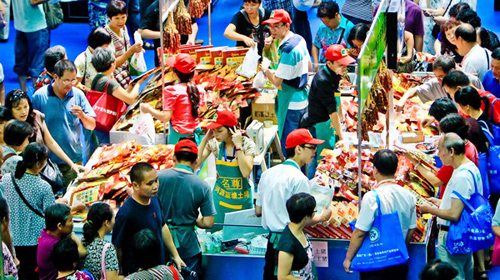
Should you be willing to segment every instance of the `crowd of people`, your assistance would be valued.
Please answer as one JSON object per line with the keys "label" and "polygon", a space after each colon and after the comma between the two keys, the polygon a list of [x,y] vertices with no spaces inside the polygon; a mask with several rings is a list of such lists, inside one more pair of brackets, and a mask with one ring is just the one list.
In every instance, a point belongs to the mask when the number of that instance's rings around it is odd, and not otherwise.
{"label": "crowd of people", "polygon": [[[252,208],[269,232],[263,279],[315,279],[311,244],[304,232],[304,226],[331,222],[333,212],[327,207],[317,212],[309,181],[314,174],[321,152],[344,144],[344,125],[339,90],[363,44],[380,1],[346,0],[341,8],[335,1],[314,1],[321,24],[313,38],[306,11],[294,1],[244,0],[223,33],[239,46],[255,47],[264,58],[258,69],[278,89],[277,102],[278,135],[286,161],[263,172],[255,187],[252,175],[254,158],[258,153],[256,145],[240,128],[237,113],[225,110],[218,111],[215,119],[208,125],[201,142],[198,117],[207,100],[204,87],[195,84],[196,62],[190,55],[175,55],[166,61],[180,80],[177,84],[165,87],[163,94],[163,108],[159,110],[143,103],[139,109],[170,126],[168,143],[174,145],[174,168],[159,171],[145,162],[135,163],[129,174],[130,184],[129,197],[116,213],[108,203],[96,202],[89,207],[81,240],[73,231],[73,214],[83,209],[83,205],[69,205],[62,195],[98,145],[109,143],[109,130],[103,128],[86,95],[93,91],[111,96],[126,106],[137,101],[140,87],[148,77],[133,81],[128,60],[151,46],[131,42],[131,34],[137,32],[156,47],[160,45],[159,1],[133,0],[89,1],[90,24],[94,26],[87,40],[87,48],[73,61],[68,60],[64,46],[51,46],[43,7],[29,0],[12,1],[16,34],[15,71],[19,79],[19,89],[10,91],[4,98],[0,90],[0,141],[2,145],[0,206],[5,274],[24,279],[177,279],[179,275],[192,279],[203,279],[202,253],[194,228],[219,230],[226,213]],[[492,221],[493,232],[500,237],[500,193],[485,193],[479,167],[479,154],[488,152],[491,144],[486,134],[497,124],[489,112],[493,105],[488,96],[500,97],[500,47],[496,33],[483,27],[476,11],[476,1],[405,1],[405,48],[399,65],[412,65],[418,51],[437,55],[431,67],[435,77],[408,91],[394,107],[398,111],[415,95],[424,102],[432,102],[428,117],[422,120],[422,126],[436,125],[441,133],[437,152],[443,165],[436,174],[415,161],[415,169],[439,190],[439,195],[418,208],[436,217],[436,250],[421,275],[421,279],[486,279],[490,255],[489,249],[457,255],[447,251],[446,242],[451,223],[458,221],[465,210],[461,197],[469,199],[476,191],[487,197],[496,213]],[[399,160],[392,150],[380,150],[373,157],[375,187],[364,195],[343,265],[347,273],[352,272],[355,259],[378,214],[398,213],[399,226],[392,232],[408,244],[416,226],[416,197],[398,185],[394,179]],[[407,262],[360,274],[361,279],[406,279],[409,267]],[[207,159],[214,156],[217,178],[212,189],[196,175]],[[183,39],[185,43],[195,44],[197,25],[193,20],[193,33]],[[0,1],[0,13],[8,15],[10,1]],[[30,80],[36,90],[32,96],[27,95]],[[2,28],[0,39],[6,39],[9,31]],[[308,76],[312,70],[316,73],[309,85]],[[48,178],[50,171],[61,176]]]}

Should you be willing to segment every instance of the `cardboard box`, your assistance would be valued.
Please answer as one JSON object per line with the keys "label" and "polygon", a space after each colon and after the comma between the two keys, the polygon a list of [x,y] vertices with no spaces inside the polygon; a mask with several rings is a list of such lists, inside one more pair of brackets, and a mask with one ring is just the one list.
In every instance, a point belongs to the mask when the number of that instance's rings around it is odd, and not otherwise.
{"label": "cardboard box", "polygon": [[247,51],[248,51],[248,48],[231,48],[222,51],[223,61],[223,65],[229,65],[231,66],[236,65],[240,65],[243,61]]}
{"label": "cardboard box", "polygon": [[267,121],[271,121],[275,124],[277,124],[277,118],[275,110],[275,95],[271,94],[264,94],[254,99],[252,103],[252,119],[257,120],[261,122]]}
{"label": "cardboard box", "polygon": [[401,142],[405,144],[408,143],[415,143],[424,142],[425,138],[424,133],[421,131],[416,131],[414,132],[402,132],[401,135]]}
{"label": "cardboard box", "polygon": [[210,55],[211,59],[210,64],[214,65],[215,66],[223,66],[223,56],[222,54],[223,50],[227,49],[229,47],[223,46],[225,47],[221,47],[211,48],[210,51]]}

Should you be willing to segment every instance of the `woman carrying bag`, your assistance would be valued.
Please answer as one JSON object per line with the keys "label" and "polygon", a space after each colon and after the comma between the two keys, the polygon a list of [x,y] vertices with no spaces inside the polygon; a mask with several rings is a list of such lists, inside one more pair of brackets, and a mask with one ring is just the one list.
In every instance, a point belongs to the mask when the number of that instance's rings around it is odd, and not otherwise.
{"label": "woman carrying bag", "polygon": [[48,207],[55,203],[54,196],[50,185],[39,176],[40,173],[46,165],[48,157],[48,150],[46,146],[38,143],[29,143],[22,154],[22,160],[18,162],[16,169],[15,174],[4,174],[1,184],[4,193],[4,197],[9,201],[10,211],[12,239],[16,254],[21,264],[19,272],[19,279],[38,279],[37,275],[35,271],[37,264],[36,256],[38,240],[40,233],[45,226],[45,222],[43,214]]}
{"label": "woman carrying bag", "polygon": [[251,139],[242,135],[241,131],[237,128],[238,121],[236,115],[230,111],[218,111],[216,120],[207,126],[209,130],[199,146],[199,162],[202,163],[210,154],[214,154],[216,158],[217,181],[213,190],[213,199],[216,210],[215,223],[224,223],[225,212],[226,213],[253,208],[252,189],[254,183],[249,180],[253,167],[253,160],[256,153],[256,149],[255,145]]}

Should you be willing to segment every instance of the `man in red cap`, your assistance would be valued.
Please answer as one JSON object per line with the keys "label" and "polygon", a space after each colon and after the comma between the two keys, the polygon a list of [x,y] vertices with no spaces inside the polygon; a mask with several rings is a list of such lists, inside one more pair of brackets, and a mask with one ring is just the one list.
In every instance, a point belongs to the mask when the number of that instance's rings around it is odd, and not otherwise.
{"label": "man in red cap", "polygon": [[[286,140],[287,160],[283,163],[273,167],[263,173],[258,186],[258,193],[255,210],[257,216],[262,216],[262,226],[270,232],[265,258],[264,276],[264,280],[272,279],[276,279],[278,251],[275,249],[278,244],[282,232],[286,225],[290,222],[286,206],[286,201],[293,195],[301,192],[310,193],[310,187],[308,178],[301,171],[301,167],[311,162],[314,158],[317,145],[322,144],[323,140],[315,139],[307,129],[296,129],[289,134]],[[331,210],[327,207],[318,215],[313,215],[312,222],[316,223],[327,220],[331,214]]]}
{"label": "man in red cap", "polygon": [[157,195],[162,213],[164,226],[169,228],[175,245],[181,258],[190,269],[200,275],[202,258],[201,251],[194,228],[195,225],[199,228],[207,229],[212,227],[214,223],[215,210],[211,191],[208,185],[194,174],[194,169],[197,163],[198,153],[198,149],[196,145],[192,140],[184,139],[175,144],[174,153],[175,168],[158,171],[159,187]]}
{"label": "man in red cap", "polygon": [[291,19],[289,14],[285,10],[279,9],[273,11],[270,18],[262,23],[269,25],[270,31],[273,38],[280,41],[278,48],[279,60],[277,68],[274,73],[269,70],[268,66],[261,64],[261,69],[272,84],[278,88],[277,105],[278,133],[281,140],[284,155],[286,151],[284,144],[288,134],[299,127],[299,122],[307,108],[307,75],[311,65],[310,57],[305,40],[299,35],[293,33],[290,29]]}
{"label": "man in red cap", "polygon": [[[326,64],[318,72],[313,79],[309,93],[308,115],[302,122],[302,127],[308,127],[316,137],[325,141],[325,144],[319,146],[317,150],[317,155],[321,154],[322,149],[326,148],[331,149],[335,147],[336,141],[343,139],[340,111],[340,100],[339,85],[343,75],[346,74],[347,66],[355,62],[355,59],[349,56],[343,45],[338,44],[327,47],[325,54],[327,60]],[[309,177],[313,177],[316,166],[316,159],[309,167],[308,173]]]}

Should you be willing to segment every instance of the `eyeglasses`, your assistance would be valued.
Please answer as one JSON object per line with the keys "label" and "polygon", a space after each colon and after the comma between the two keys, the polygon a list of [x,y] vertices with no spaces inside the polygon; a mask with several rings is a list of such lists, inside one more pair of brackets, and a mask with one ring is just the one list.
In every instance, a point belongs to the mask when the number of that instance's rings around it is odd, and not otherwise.
{"label": "eyeglasses", "polygon": [[67,85],[71,84],[75,84],[77,83],[77,79],[71,79],[73,80],[65,79],[63,80],[61,80],[63,84]]}
{"label": "eyeglasses", "polygon": [[271,25],[269,25],[270,30],[271,29],[275,29],[273,30],[278,29],[282,27],[286,25],[282,23],[281,24]]}
{"label": "eyeglasses", "polygon": [[317,148],[317,146],[315,145],[303,145],[302,147],[315,151]]}

